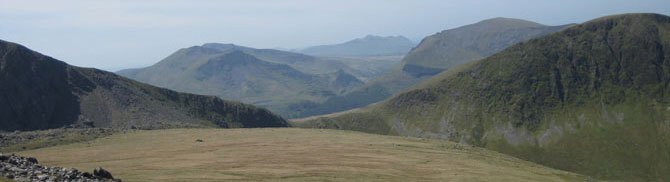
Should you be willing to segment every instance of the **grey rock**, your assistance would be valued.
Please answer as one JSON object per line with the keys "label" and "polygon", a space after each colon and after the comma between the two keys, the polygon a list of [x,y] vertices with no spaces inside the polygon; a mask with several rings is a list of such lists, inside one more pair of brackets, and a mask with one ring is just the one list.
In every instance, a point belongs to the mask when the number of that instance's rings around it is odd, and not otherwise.
{"label": "grey rock", "polygon": [[43,174],[42,175],[38,175],[37,178],[40,180],[46,180],[49,176],[50,175]]}
{"label": "grey rock", "polygon": [[42,166],[37,163],[37,159],[28,157],[29,158],[12,155],[6,156],[6,160],[0,161],[0,176],[19,181],[33,181],[46,182],[67,181],[72,182],[76,181],[87,182],[107,181],[111,180],[118,181],[122,181],[119,179],[114,179],[109,171],[99,168],[96,169],[93,174],[86,172],[80,172],[75,169],[68,169],[57,167],[50,167]]}

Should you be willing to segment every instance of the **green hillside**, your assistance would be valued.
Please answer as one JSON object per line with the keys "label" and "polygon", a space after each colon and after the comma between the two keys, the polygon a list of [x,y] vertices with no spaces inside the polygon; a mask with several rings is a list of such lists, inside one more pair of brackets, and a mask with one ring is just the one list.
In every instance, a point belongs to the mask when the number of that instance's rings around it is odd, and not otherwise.
{"label": "green hillside", "polygon": [[487,58],[442,73],[382,103],[351,113],[299,123],[302,127],[321,127],[347,129],[385,134],[438,138],[473,144],[552,167],[606,179],[614,179],[630,181],[661,181],[670,179],[670,99],[670,24],[670,17],[656,14],[627,14],[601,18],[565,29],[556,33],[517,44]]}
{"label": "green hillside", "polygon": [[304,106],[310,108],[299,115],[303,117],[337,112],[365,106],[390,97],[394,94],[406,89],[417,83],[445,70],[461,64],[488,56],[502,50],[506,47],[525,40],[557,31],[567,26],[547,26],[524,20],[504,18],[495,18],[468,25],[443,31],[427,37],[397,64],[390,70],[368,82],[363,86],[344,95],[332,97],[321,103]]}
{"label": "green hillside", "polygon": [[407,38],[402,36],[389,36],[385,37],[370,35],[349,41],[340,44],[313,46],[298,51],[305,54],[317,56],[340,57],[348,57],[355,56],[353,57],[374,56],[398,56],[407,54],[416,44],[411,41]]}
{"label": "green hillside", "polygon": [[[213,95],[226,99],[237,100],[246,103],[258,105],[269,109],[285,117],[292,117],[298,110],[289,107],[293,103],[320,102],[330,97],[343,94],[365,84],[355,76],[342,69],[335,70],[331,72],[316,74],[310,72],[319,72],[319,66],[315,66],[316,58],[300,54],[283,52],[274,50],[266,50],[241,47],[229,44],[206,44],[180,50],[152,66],[146,68],[120,71],[119,74],[146,83],[179,91],[198,94]],[[315,69],[309,72],[299,71],[296,67],[309,67]]]}
{"label": "green hillside", "polygon": [[136,82],[111,73],[95,69],[75,67],[36,52],[17,44],[0,40],[0,130],[8,131],[21,130],[33,130],[64,127],[70,125],[83,125],[101,127],[128,128],[133,127],[142,128],[205,127],[223,127],[227,128],[248,127],[271,127],[288,126],[285,120],[267,110],[237,102],[225,101],[212,96],[185,94]]}

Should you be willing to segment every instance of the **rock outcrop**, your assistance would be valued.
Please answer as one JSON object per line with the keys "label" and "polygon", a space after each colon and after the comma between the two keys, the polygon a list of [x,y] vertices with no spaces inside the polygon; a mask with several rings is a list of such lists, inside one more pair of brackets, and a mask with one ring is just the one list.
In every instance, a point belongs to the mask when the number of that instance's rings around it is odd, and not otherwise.
{"label": "rock outcrop", "polygon": [[19,181],[48,182],[101,182],[110,181],[121,182],[121,179],[114,179],[111,173],[104,169],[98,168],[94,170],[93,174],[79,171],[73,168],[69,169],[58,167],[50,167],[39,165],[37,158],[28,157],[24,157],[13,155],[4,155],[0,154],[0,176]]}

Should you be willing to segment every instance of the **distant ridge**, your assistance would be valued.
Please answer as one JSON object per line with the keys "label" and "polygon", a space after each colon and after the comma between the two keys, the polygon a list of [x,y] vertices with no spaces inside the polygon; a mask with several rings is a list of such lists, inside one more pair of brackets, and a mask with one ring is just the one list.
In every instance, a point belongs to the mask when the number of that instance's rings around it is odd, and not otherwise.
{"label": "distant ridge", "polygon": [[410,49],[417,45],[407,38],[402,36],[390,36],[384,37],[372,35],[367,35],[367,36],[339,44],[329,45],[324,45],[309,47],[298,51],[309,55],[322,56],[330,56],[334,57],[343,56],[395,56],[407,54]]}

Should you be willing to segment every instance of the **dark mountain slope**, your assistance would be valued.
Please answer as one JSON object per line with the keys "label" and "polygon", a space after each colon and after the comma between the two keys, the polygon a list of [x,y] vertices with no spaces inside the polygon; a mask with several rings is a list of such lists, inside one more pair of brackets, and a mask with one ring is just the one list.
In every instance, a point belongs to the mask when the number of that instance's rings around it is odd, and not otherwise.
{"label": "dark mountain slope", "polygon": [[305,126],[349,129],[377,133],[439,138],[477,145],[557,168],[607,179],[616,179],[630,181],[661,181],[670,179],[670,127],[670,40],[670,17],[656,14],[628,14],[602,18],[578,25],[550,35],[517,44],[489,57],[440,74],[421,84],[382,103],[352,113],[300,123]]}
{"label": "dark mountain slope", "polygon": [[436,74],[466,62],[476,60],[490,55],[516,43],[557,31],[567,26],[547,26],[524,20],[504,18],[494,18],[469,25],[444,31],[427,37],[416,47],[397,65],[392,69],[367,83],[363,86],[344,95],[333,97],[322,103],[314,106],[309,106],[310,110],[304,112],[301,116],[309,116],[337,112],[365,106],[382,100]]}
{"label": "dark mountain slope", "polygon": [[347,56],[395,56],[407,54],[410,49],[417,45],[405,37],[401,36],[392,36],[384,37],[369,35],[365,37],[352,40],[344,43],[331,45],[325,45],[309,47],[299,51],[308,55],[323,56],[338,57]]}
{"label": "dark mountain slope", "polygon": [[136,82],[111,73],[95,69],[75,67],[28,49],[20,45],[0,40],[0,130],[10,131],[15,130],[32,130],[62,127],[66,125],[88,123],[101,127],[129,127],[133,126],[145,128],[192,127],[214,126],[225,127],[244,127],[287,126],[286,121],[264,109],[235,102],[225,101],[215,97],[184,94]]}

